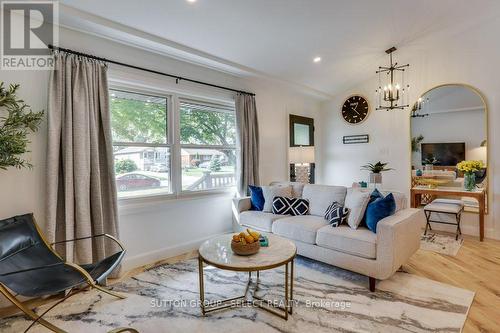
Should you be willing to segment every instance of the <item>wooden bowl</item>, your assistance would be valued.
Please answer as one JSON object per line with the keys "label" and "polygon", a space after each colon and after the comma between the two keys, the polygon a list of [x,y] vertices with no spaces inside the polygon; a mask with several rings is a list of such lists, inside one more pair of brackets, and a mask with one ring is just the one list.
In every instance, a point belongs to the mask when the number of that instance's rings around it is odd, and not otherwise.
{"label": "wooden bowl", "polygon": [[259,251],[260,247],[260,242],[258,241],[253,242],[255,243],[247,244],[242,244],[241,242],[237,242],[231,241],[231,248],[235,254],[245,256],[247,256],[255,254]]}

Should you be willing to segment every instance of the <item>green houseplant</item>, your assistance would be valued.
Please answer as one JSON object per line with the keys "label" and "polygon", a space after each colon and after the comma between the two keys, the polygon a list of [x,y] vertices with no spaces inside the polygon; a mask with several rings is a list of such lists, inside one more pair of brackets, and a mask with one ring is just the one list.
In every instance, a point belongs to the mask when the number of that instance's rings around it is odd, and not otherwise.
{"label": "green houseplant", "polygon": [[424,140],[424,136],[422,135],[418,135],[420,136],[414,137],[412,138],[411,142],[411,146],[412,152],[419,152],[420,150],[420,145],[423,140]]}
{"label": "green houseplant", "polygon": [[380,161],[379,162],[366,164],[361,167],[361,170],[365,170],[370,171],[370,183],[379,184],[383,183],[382,182],[382,172],[393,170],[392,168],[387,168],[385,167],[389,164],[388,163],[384,163]]}
{"label": "green houseplant", "polygon": [[29,152],[27,147],[30,142],[28,139],[29,134],[37,131],[42,120],[43,116],[43,111],[37,112],[33,112],[29,105],[25,104],[23,100],[17,98],[16,94],[20,84],[11,84],[5,89],[3,81],[0,84],[0,169],[6,170],[8,167],[23,168],[32,168],[32,164],[21,157],[24,153]]}

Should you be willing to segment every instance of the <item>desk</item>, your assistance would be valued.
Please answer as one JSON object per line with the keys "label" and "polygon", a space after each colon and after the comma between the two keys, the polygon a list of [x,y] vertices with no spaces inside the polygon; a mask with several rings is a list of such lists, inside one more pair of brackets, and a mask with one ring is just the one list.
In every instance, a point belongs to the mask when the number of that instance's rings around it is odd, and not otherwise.
{"label": "desk", "polygon": [[484,237],[484,218],[486,210],[486,190],[483,188],[478,188],[472,191],[465,191],[464,189],[457,187],[443,187],[431,188],[424,186],[415,186],[410,189],[411,205],[412,208],[418,208],[421,204],[421,198],[424,194],[433,196],[442,197],[468,197],[473,198],[477,200],[479,204],[479,227],[480,241],[483,241]]}

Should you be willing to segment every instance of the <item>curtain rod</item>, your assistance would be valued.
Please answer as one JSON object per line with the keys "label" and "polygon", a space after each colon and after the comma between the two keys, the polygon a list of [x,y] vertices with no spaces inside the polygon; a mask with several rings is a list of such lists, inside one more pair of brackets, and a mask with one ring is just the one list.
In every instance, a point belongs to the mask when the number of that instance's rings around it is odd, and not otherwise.
{"label": "curtain rod", "polygon": [[169,77],[176,79],[176,83],[179,83],[181,80],[220,89],[248,95],[255,96],[255,94],[253,93],[235,89],[213,84],[184,77],[149,69],[129,64],[92,55],[52,45],[48,44],[48,48],[52,50],[57,50],[73,54],[84,57],[118,65],[152,73]]}

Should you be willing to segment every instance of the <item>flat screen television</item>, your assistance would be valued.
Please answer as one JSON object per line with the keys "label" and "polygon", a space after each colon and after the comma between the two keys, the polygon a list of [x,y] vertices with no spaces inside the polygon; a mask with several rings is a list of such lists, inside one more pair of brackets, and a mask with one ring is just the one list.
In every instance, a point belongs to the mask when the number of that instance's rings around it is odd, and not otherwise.
{"label": "flat screen television", "polygon": [[454,166],[461,161],[465,160],[465,145],[464,141],[459,143],[421,143],[421,151],[422,165],[428,164],[425,161],[434,158],[438,161],[433,165],[442,166]]}

